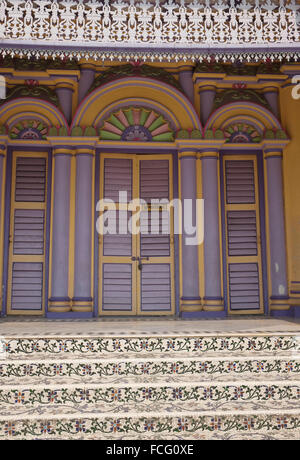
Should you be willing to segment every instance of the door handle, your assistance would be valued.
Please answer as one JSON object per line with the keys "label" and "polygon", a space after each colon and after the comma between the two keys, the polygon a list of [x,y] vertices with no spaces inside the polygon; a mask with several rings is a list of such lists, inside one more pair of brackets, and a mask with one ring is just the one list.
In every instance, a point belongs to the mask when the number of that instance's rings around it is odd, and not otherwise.
{"label": "door handle", "polygon": [[134,262],[139,262],[138,268],[141,272],[143,267],[142,261],[144,261],[142,260],[148,261],[151,259],[148,257],[133,257],[130,259]]}
{"label": "door handle", "polygon": [[138,267],[139,270],[142,271],[143,267],[142,261],[145,260],[145,261],[149,261],[151,259],[148,257],[138,257],[139,264]]}

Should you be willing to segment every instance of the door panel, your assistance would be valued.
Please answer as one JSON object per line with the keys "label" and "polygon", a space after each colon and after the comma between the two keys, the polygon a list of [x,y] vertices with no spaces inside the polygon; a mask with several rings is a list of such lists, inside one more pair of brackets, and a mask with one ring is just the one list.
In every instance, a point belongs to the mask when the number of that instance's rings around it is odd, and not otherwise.
{"label": "door panel", "polygon": [[232,156],[224,156],[225,209],[226,255],[228,286],[228,302],[230,314],[251,313],[256,314],[264,312],[262,281],[262,260],[260,230],[259,194],[257,164],[257,159],[253,156],[244,156],[240,158]]}
{"label": "door panel", "polygon": [[14,153],[13,157],[11,213],[10,234],[9,265],[8,300],[8,314],[42,314],[44,309],[44,276],[46,221],[47,197],[47,154]]}
{"label": "door panel", "polygon": [[132,264],[116,264],[103,264],[103,311],[109,311],[132,312]]}
{"label": "door panel", "polygon": [[[155,206],[155,212],[151,214],[151,199],[172,200],[170,185],[172,181],[172,157],[168,155],[157,156],[129,155],[102,155],[101,163],[102,183],[101,198],[111,199],[116,202],[116,212],[111,213],[115,216],[110,219],[110,224],[118,230],[118,234],[100,236],[99,272],[100,280],[100,314],[122,314],[129,315],[174,314],[175,310],[174,279],[174,260],[173,213],[165,202],[163,206]],[[127,192],[129,202],[134,199],[139,205],[128,211],[124,209],[124,203],[118,203],[119,191]],[[137,222],[140,232],[132,232],[125,235],[124,228],[129,226],[129,222],[134,220],[137,211],[141,211]],[[121,222],[123,231],[119,231]],[[125,215],[128,220],[124,222]]]}
{"label": "door panel", "polygon": [[104,161],[104,199],[111,199],[117,204],[119,200],[119,191],[127,192],[128,196],[128,200],[131,201],[133,194],[133,160],[129,159],[122,159],[120,158],[116,159],[106,158]]}
{"label": "door panel", "polygon": [[148,264],[143,267],[141,275],[141,308],[142,312],[165,311],[172,310],[172,293],[170,264]]}

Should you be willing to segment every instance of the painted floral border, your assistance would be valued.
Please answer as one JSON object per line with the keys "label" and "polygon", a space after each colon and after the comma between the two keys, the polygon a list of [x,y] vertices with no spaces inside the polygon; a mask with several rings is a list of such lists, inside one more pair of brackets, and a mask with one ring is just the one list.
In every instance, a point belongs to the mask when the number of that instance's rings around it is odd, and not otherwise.
{"label": "painted floral border", "polygon": [[164,359],[157,361],[122,361],[116,362],[104,361],[63,362],[45,362],[15,363],[11,360],[6,362],[0,363],[0,383],[8,379],[39,378],[49,378],[53,379],[63,377],[89,379],[93,377],[101,378],[126,377],[169,377],[167,376],[176,377],[195,376],[199,377],[218,376],[230,376],[234,377],[243,376],[251,374],[255,377],[274,374],[286,378],[293,375],[298,376],[300,373],[300,361],[296,359],[264,359],[218,360],[214,361],[208,360],[175,360],[165,361]]}
{"label": "painted floral border", "polygon": [[152,417],[133,417],[91,418],[77,418],[66,420],[28,420],[12,422],[0,421],[0,439],[77,439],[121,439],[131,435],[136,439],[145,439],[149,437],[156,439],[162,436],[175,439],[186,438],[192,439],[199,437],[211,438],[216,434],[222,438],[239,434],[251,437],[253,435],[264,437],[272,436],[299,439],[300,431],[300,418],[294,416],[281,414],[283,415],[237,415],[233,416],[169,417],[160,418]]}
{"label": "painted floral border", "polygon": [[8,358],[13,358],[16,356],[21,356],[49,354],[57,355],[80,354],[88,355],[130,353],[140,354],[145,353],[180,353],[182,352],[200,354],[205,353],[234,352],[242,353],[245,352],[258,352],[277,353],[290,351],[291,352],[300,352],[300,341],[298,336],[288,335],[290,336],[269,336],[205,337],[168,337],[122,338],[47,338],[34,339],[32,338],[6,339],[4,346]]}

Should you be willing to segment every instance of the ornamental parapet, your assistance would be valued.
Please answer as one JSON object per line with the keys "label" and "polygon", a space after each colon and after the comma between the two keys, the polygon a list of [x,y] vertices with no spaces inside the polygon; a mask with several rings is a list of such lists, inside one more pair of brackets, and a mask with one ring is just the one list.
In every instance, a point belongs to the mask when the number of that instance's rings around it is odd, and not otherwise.
{"label": "ornamental parapet", "polygon": [[282,53],[292,57],[300,41],[299,6],[295,0],[287,1],[255,1],[245,0],[238,2],[219,0],[194,1],[170,0],[144,0],[137,2],[132,0],[114,1],[75,0],[64,2],[57,0],[38,0],[34,1],[2,0],[0,6],[0,35],[3,55],[21,52],[23,56],[50,57],[48,56],[93,59],[116,57],[129,61],[133,58],[144,56],[144,60],[170,60],[176,56],[179,60],[187,54],[197,60],[202,54],[211,55],[214,48],[221,59],[231,55],[234,49],[243,55],[247,48],[251,52],[263,53],[270,56]]}

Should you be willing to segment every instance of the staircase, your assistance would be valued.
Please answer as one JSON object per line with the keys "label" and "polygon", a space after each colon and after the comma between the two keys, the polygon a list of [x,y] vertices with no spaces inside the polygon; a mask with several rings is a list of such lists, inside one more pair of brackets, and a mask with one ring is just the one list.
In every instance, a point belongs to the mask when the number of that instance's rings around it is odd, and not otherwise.
{"label": "staircase", "polygon": [[49,337],[5,337],[5,354],[0,355],[0,440],[19,439],[104,439],[108,440],[133,439],[171,440],[246,439],[300,439],[300,361],[299,338],[295,333],[274,333],[250,335],[229,334],[223,335],[158,335],[118,336],[114,335]]}

